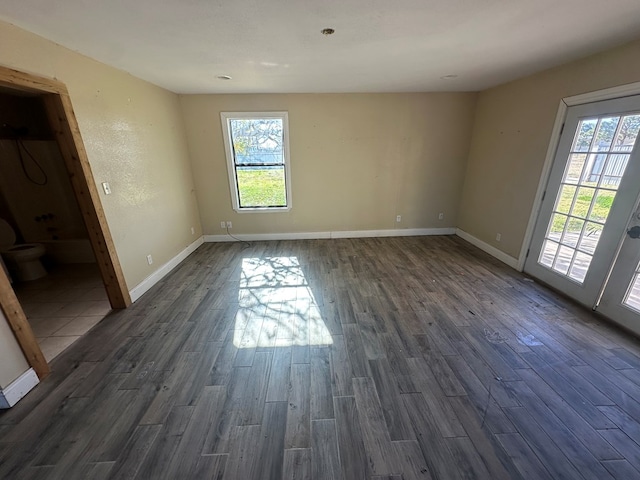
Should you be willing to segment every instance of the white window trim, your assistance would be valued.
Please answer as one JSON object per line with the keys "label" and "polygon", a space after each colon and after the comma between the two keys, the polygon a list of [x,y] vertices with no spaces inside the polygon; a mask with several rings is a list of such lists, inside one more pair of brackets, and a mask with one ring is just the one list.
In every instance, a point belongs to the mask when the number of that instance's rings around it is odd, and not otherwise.
{"label": "white window trim", "polygon": [[[238,213],[253,213],[260,212],[264,213],[275,212],[286,212],[292,209],[291,183],[289,145],[288,112],[284,111],[278,112],[220,112],[227,165],[229,184],[233,209]],[[241,208],[239,201],[238,191],[232,147],[231,135],[229,127],[229,120],[236,119],[251,119],[253,118],[279,118],[283,120],[283,154],[284,162],[286,195],[287,205],[284,207],[261,207]]]}

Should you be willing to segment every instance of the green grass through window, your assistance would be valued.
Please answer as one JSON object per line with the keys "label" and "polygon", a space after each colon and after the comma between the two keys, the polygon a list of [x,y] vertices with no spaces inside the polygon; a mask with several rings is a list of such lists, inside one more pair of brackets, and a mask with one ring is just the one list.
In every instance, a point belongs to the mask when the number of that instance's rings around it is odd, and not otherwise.
{"label": "green grass through window", "polygon": [[270,168],[248,167],[246,168],[237,168],[237,176],[240,199],[240,206],[245,208],[250,207],[286,207],[286,193],[284,167],[280,168]]}
{"label": "green grass through window", "polygon": [[[578,193],[573,209],[571,209],[576,187],[574,186],[564,185],[556,211],[567,214],[571,210],[572,215],[584,218],[587,214],[588,210],[596,190],[582,187]],[[607,218],[615,197],[615,192],[603,190],[601,190],[596,199],[589,217],[589,219],[604,223]],[[566,221],[566,217],[555,215],[551,230],[553,232],[562,232]]]}

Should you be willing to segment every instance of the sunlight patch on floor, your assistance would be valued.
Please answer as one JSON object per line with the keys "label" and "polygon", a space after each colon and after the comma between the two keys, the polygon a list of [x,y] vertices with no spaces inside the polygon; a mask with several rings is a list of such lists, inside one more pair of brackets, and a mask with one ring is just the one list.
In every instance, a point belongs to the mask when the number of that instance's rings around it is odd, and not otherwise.
{"label": "sunlight patch on floor", "polygon": [[322,318],[320,310],[297,257],[243,258],[238,298],[239,306],[235,321],[234,346],[242,348],[304,346],[311,345],[329,345],[333,343],[328,329]]}

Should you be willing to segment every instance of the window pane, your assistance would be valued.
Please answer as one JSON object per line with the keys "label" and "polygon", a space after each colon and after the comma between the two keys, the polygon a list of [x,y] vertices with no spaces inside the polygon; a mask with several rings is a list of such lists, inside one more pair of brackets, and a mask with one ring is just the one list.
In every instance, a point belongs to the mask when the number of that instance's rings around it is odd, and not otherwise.
{"label": "window pane", "polygon": [[568,217],[564,215],[555,214],[550,225],[549,231],[547,237],[555,241],[559,242],[565,226]]}
{"label": "window pane", "polygon": [[538,261],[543,265],[550,268],[553,264],[559,245],[556,243],[546,239],[543,248]]}
{"label": "window pane", "polygon": [[239,166],[236,168],[240,208],[259,207],[283,207],[287,206],[286,199],[285,174],[284,166],[280,167],[253,167]]}
{"label": "window pane", "polygon": [[640,311],[640,265],[638,271],[635,275],[633,281],[625,299],[623,303],[628,306],[636,310]]}
{"label": "window pane", "polygon": [[614,151],[631,152],[635,143],[636,138],[640,129],[640,115],[629,115],[624,117],[613,146]]}
{"label": "window pane", "polygon": [[589,156],[589,166],[588,170],[585,174],[582,184],[596,186],[599,181],[605,164],[607,160],[608,156],[607,154],[593,154]]}
{"label": "window pane", "polygon": [[575,257],[573,265],[572,265],[569,277],[581,283],[583,282],[585,278],[592,259],[592,257],[583,253],[578,252]]}
{"label": "window pane", "polygon": [[609,150],[618,125],[620,118],[619,116],[603,118],[602,117],[596,137],[596,141],[593,148],[594,151],[607,151]]}
{"label": "window pane", "polygon": [[578,217],[586,218],[593,199],[595,193],[595,189],[591,188],[583,187],[578,190],[578,192],[574,206],[572,209],[571,214]]}
{"label": "window pane", "polygon": [[283,120],[279,118],[264,118],[260,119],[230,119],[230,126],[236,165],[259,164],[284,164],[283,135]]}
{"label": "window pane", "polygon": [[588,221],[584,233],[580,241],[579,249],[590,254],[594,254],[595,250],[597,246],[603,229],[603,225],[589,222]]}
{"label": "window pane", "polygon": [[572,151],[577,152],[585,152],[589,150],[595,131],[598,122],[596,118],[591,119],[581,120],[577,130]]}
{"label": "window pane", "polygon": [[565,246],[561,246],[558,252],[553,269],[558,272],[566,275],[569,269],[575,250],[571,248]]}
{"label": "window pane", "polygon": [[601,184],[602,187],[614,189],[618,189],[622,177],[627,166],[630,155],[628,154],[610,154],[606,166]]}
{"label": "window pane", "polygon": [[575,193],[576,191],[576,187],[571,185],[563,185],[559,196],[556,204],[555,211],[566,214],[570,211]]}
{"label": "window pane", "polygon": [[573,247],[577,246],[584,223],[585,221],[571,217],[567,223],[565,229],[564,235],[562,241],[563,244]]}
{"label": "window pane", "polygon": [[580,183],[581,178],[586,159],[586,154],[571,154],[563,180],[563,183],[576,184]]}
{"label": "window pane", "polygon": [[608,190],[599,190],[596,196],[594,204],[591,212],[589,216],[591,220],[602,223],[605,223],[607,219],[616,194],[616,192]]}

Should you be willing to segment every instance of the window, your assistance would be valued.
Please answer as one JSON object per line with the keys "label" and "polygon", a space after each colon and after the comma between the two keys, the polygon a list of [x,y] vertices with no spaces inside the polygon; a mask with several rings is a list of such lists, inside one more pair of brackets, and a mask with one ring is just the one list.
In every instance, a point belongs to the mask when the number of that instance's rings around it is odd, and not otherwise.
{"label": "window", "polygon": [[234,209],[239,212],[248,211],[288,211],[291,207],[288,135],[288,112],[266,112],[236,113],[222,112],[221,116],[232,200]]}

